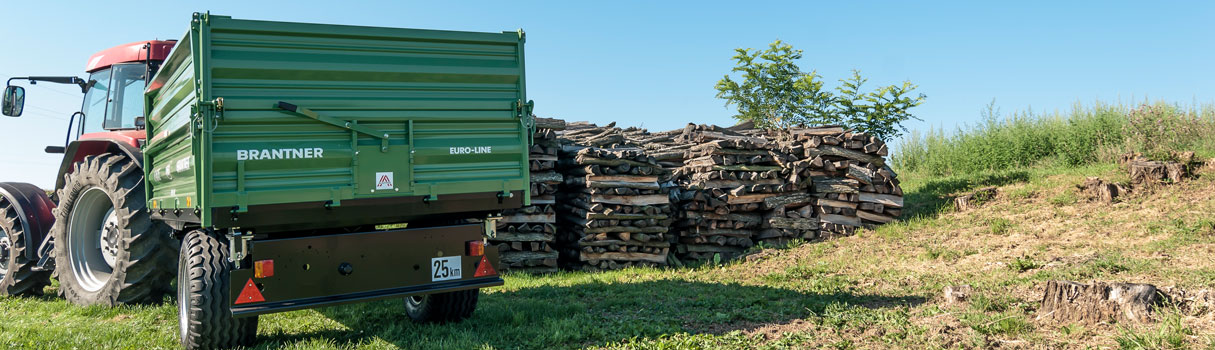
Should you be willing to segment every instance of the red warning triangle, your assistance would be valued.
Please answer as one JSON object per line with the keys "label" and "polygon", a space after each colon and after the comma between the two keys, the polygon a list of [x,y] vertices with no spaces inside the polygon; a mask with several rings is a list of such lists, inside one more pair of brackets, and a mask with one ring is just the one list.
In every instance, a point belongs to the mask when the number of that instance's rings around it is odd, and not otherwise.
{"label": "red warning triangle", "polygon": [[247,282],[234,303],[239,304],[266,301],[260,291],[254,283],[251,277]]}
{"label": "red warning triangle", "polygon": [[478,265],[473,277],[481,277],[497,275],[497,273],[488,259],[486,255],[482,255],[482,258]]}

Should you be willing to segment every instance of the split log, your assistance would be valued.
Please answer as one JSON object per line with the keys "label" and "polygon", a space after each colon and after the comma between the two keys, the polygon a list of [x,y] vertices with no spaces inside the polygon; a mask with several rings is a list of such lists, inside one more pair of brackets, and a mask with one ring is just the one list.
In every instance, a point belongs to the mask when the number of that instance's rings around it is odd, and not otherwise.
{"label": "split log", "polygon": [[490,239],[491,241],[504,242],[550,242],[554,241],[554,235],[541,233],[513,233],[501,231],[498,231],[496,235]]}
{"label": "split log", "polygon": [[859,218],[850,216],[839,215],[833,214],[820,214],[820,220],[821,222],[854,227],[861,227],[862,225]]}
{"label": "split log", "polygon": [[580,260],[585,261],[614,260],[612,261],[641,261],[652,262],[660,264],[665,264],[667,259],[666,254],[657,254],[634,252],[604,252],[602,253],[584,253],[580,254]]}
{"label": "split log", "polygon": [[824,193],[858,193],[859,182],[851,179],[828,178],[820,177],[812,177],[812,180],[814,191]]}
{"label": "split log", "polygon": [[765,199],[772,197],[778,196],[780,194],[772,193],[761,193],[759,194],[753,194],[734,196],[736,195],[730,195],[726,201],[727,204],[763,203]]}
{"label": "split log", "polygon": [[613,204],[637,206],[670,204],[669,196],[665,194],[656,194],[652,195],[623,196],[611,195],[591,195],[591,203],[598,203]]}
{"label": "split log", "polygon": [[799,230],[815,230],[819,229],[819,218],[805,218],[801,219],[777,217],[771,217],[766,220],[765,226],[771,228],[779,228]]}
{"label": "split log", "polygon": [[540,259],[553,259],[557,258],[559,253],[555,251],[548,252],[536,251],[508,251],[500,253],[500,261],[504,263],[514,263],[527,260]]}
{"label": "split log", "polygon": [[885,161],[882,157],[867,154],[853,150],[831,145],[821,145],[816,148],[805,148],[805,157],[810,158],[820,156],[834,156],[841,157],[881,166],[885,165]]}
{"label": "split log", "polygon": [[498,222],[502,223],[552,223],[556,222],[556,213],[547,213],[545,214],[520,214],[505,216]]}
{"label": "split log", "polygon": [[530,182],[535,183],[554,182],[558,183],[562,181],[563,177],[560,173],[555,172],[551,171],[543,172],[536,173],[534,172],[530,174]]}
{"label": "split log", "polygon": [[861,210],[857,210],[856,215],[861,219],[881,223],[888,223],[894,221],[895,218],[891,216],[876,213],[872,213],[867,211]]}
{"label": "split log", "polygon": [[890,207],[903,208],[903,196],[882,194],[861,192],[859,195],[859,201],[863,202],[876,203]]}
{"label": "split log", "polygon": [[564,130],[567,125],[565,121],[561,119],[545,118],[535,117],[534,120],[536,129]]}
{"label": "split log", "polygon": [[856,180],[863,184],[872,184],[874,175],[867,169],[854,164],[850,164],[847,169],[846,176]]}
{"label": "split log", "polygon": [[763,209],[769,210],[790,205],[800,205],[809,203],[814,200],[814,196],[808,193],[794,193],[790,194],[767,197],[763,199]]}
{"label": "split log", "polygon": [[588,181],[584,178],[578,177],[571,177],[565,181],[566,184],[577,185],[593,188],[628,188],[650,190],[657,190],[661,188],[657,182],[636,182],[614,181]]}

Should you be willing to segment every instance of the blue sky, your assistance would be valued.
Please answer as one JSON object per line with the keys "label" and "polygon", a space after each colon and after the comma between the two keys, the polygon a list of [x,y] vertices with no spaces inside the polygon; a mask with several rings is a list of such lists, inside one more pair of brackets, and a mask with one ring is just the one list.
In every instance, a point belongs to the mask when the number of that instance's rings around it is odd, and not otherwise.
{"label": "blue sky", "polygon": [[[1075,103],[1091,104],[1095,101],[1130,103],[1147,99],[1193,104],[1215,101],[1215,25],[1215,2],[1125,2],[1117,1],[921,2],[613,1],[609,2],[457,1],[416,2],[410,1],[216,1],[206,3],[161,1],[7,1],[0,12],[0,77],[31,75],[82,75],[86,60],[93,53],[119,44],[150,39],[177,39],[186,31],[191,12],[208,11],[238,18],[477,31],[527,30],[528,93],[536,102],[538,115],[605,124],[611,121],[658,130],[676,129],[688,122],[732,125],[731,112],[714,95],[713,84],[732,68],[732,49],[742,47],[761,48],[778,38],[806,51],[801,68],[816,71],[832,82],[859,68],[873,86],[911,80],[929,100],[913,111],[925,121],[910,124],[911,129],[950,128],[979,120],[979,110],[993,99],[1005,111],[1032,109],[1038,112],[1070,109]],[[41,153],[44,146],[63,143],[67,116],[80,107],[80,91],[64,85],[42,84],[27,90],[27,114],[21,118],[0,118],[0,181],[19,181],[52,187],[60,157]]]}

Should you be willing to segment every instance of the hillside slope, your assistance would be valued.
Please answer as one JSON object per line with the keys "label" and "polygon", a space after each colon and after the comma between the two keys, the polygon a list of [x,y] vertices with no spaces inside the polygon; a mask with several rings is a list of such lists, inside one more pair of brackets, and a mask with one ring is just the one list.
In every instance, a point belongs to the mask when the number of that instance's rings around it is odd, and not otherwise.
{"label": "hillside slope", "polygon": [[[1215,287],[1215,171],[1207,171],[1183,183],[1133,195],[1114,205],[1087,201],[1075,188],[1087,175],[1118,179],[1122,170],[1111,164],[1076,168],[1037,168],[949,177],[903,177],[914,218],[853,236],[800,244],[792,248],[759,250],[745,259],[723,265],[663,269],[637,268],[601,273],[566,272],[539,276],[508,274],[506,286],[486,290],[472,319],[454,325],[418,325],[408,322],[399,299],[262,316],[258,348],[327,349],[470,349],[605,348],[633,349],[874,348],[1210,348],[1215,346],[1215,315],[1210,311],[1177,310],[1159,314],[1161,321],[1146,325],[1061,325],[1035,321],[1044,280],[1140,282],[1194,289]],[[177,348],[174,304],[110,308],[73,306],[58,298],[0,298],[0,348]],[[948,196],[988,185],[999,187],[998,196],[976,209],[957,213],[946,204]],[[943,286],[971,284],[976,294],[968,303],[948,305],[940,297]]]}

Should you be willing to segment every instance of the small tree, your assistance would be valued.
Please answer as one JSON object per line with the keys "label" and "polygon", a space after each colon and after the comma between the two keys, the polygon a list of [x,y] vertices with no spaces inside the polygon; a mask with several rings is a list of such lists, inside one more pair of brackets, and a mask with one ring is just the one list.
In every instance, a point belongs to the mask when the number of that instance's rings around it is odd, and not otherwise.
{"label": "small tree", "polygon": [[802,72],[794,61],[802,58],[802,51],[777,40],[765,50],[736,49],[734,73],[741,73],[741,83],[728,75],[716,84],[717,97],[726,100],[726,106],[737,105],[738,114],[733,117],[741,121],[750,121],[763,128],[782,128],[797,125],[815,125],[838,124],[885,139],[897,137],[907,130],[901,123],[909,119],[919,119],[907,111],[911,108],[919,105],[926,99],[923,94],[909,97],[917,87],[909,82],[882,87],[870,92],[862,92],[862,85],[868,80],[863,78],[858,70],[853,70],[851,78],[841,79],[835,93],[824,90],[824,85],[816,71]]}

